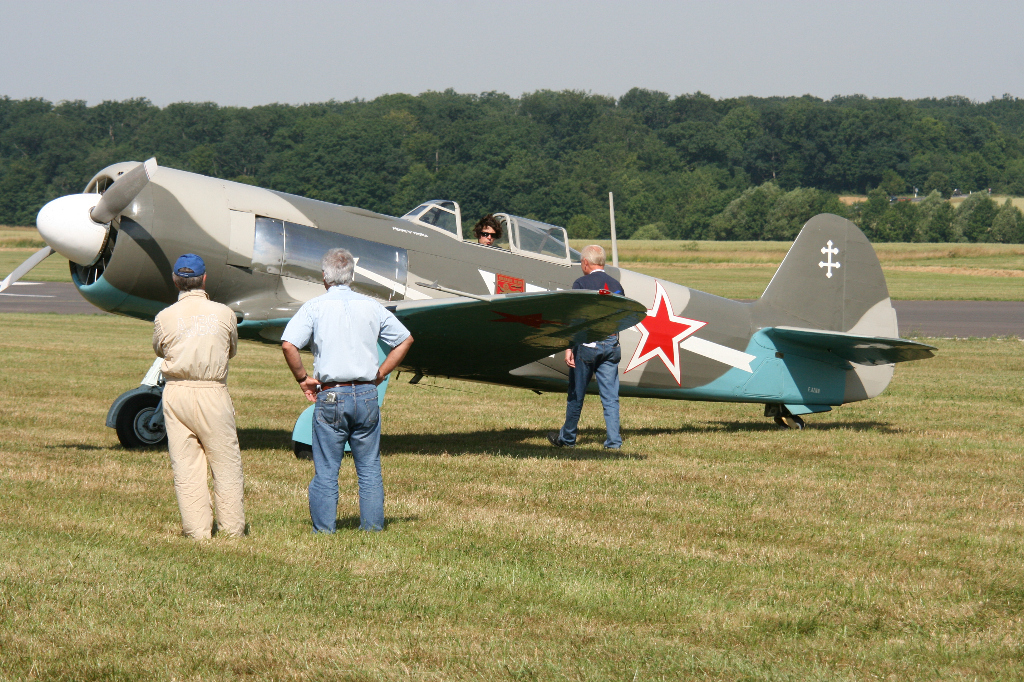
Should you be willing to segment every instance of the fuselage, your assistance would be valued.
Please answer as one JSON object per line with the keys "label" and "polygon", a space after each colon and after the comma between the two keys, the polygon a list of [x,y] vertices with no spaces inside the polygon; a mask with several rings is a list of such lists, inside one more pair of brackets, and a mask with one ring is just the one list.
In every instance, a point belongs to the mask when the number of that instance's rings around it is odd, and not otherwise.
{"label": "fuselage", "polygon": [[[89,268],[71,264],[74,283],[85,298],[105,311],[149,320],[178,297],[170,279],[170,266],[181,253],[199,253],[207,263],[209,296],[236,311],[240,337],[276,344],[286,323],[302,303],[323,292],[318,259],[327,248],[345,246],[359,259],[353,288],[390,305],[457,295],[441,288],[483,297],[506,292],[568,289],[582,273],[575,254],[550,233],[538,245],[526,219],[516,228],[509,215],[509,248],[486,247],[420,223],[163,167],[114,223],[105,254]],[[649,307],[648,322],[622,331],[621,395],[629,396],[827,406],[873,397],[884,389],[892,375],[892,365],[867,367],[840,362],[826,355],[780,347],[760,331],[772,325],[804,326],[798,314],[757,302],[733,301],[624,269],[607,267],[608,273],[622,282],[626,295]],[[560,353],[516,369],[498,383],[542,390],[564,390],[568,370]],[[104,188],[128,163],[106,168],[91,180],[86,192]]]}

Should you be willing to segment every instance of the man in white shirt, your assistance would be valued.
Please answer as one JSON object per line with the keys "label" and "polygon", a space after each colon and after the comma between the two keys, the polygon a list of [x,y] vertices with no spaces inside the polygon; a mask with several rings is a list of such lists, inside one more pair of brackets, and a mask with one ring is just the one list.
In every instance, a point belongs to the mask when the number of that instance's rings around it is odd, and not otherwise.
{"label": "man in white shirt", "polygon": [[[306,302],[289,322],[282,336],[282,348],[287,364],[308,400],[316,402],[313,423],[313,454],[315,475],[309,486],[309,506],[314,532],[335,533],[339,490],[338,476],[346,442],[350,445],[358,478],[361,530],[378,531],[384,528],[384,495],[380,458],[380,419],[376,387],[402,361],[413,341],[409,332],[393,314],[373,299],[354,292],[349,288],[354,272],[354,258],[348,250],[338,248],[328,251],[321,262],[326,293]],[[314,356],[314,375],[310,376],[303,366],[299,350],[308,344]],[[393,348],[383,362],[378,365],[378,340]]]}

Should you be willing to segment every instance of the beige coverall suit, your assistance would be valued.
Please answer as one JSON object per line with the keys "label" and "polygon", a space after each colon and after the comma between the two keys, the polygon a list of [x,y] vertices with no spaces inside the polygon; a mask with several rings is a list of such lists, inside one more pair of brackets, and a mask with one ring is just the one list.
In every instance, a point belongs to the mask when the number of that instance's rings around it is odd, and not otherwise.
{"label": "beige coverall suit", "polygon": [[213,484],[219,531],[234,536],[244,536],[243,475],[233,407],[226,385],[229,359],[236,354],[238,337],[235,315],[227,306],[210,301],[204,290],[180,292],[178,302],[156,315],[153,342],[155,354],[164,359],[160,369],[166,382],[163,394],[163,408],[177,499],[181,515],[184,535],[195,538],[210,538],[212,531],[211,501],[207,481],[207,462],[213,475]]}

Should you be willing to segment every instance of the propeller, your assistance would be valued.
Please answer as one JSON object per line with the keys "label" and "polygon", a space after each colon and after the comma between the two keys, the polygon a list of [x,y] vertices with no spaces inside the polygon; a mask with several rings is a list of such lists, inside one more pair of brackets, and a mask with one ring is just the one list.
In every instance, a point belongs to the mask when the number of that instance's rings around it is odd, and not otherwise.
{"label": "propeller", "polygon": [[48,246],[41,249],[35,253],[20,265],[2,281],[0,281],[0,292],[2,292],[19,280],[23,276],[37,265],[43,260],[55,252],[51,247]]}
{"label": "propeller", "polygon": [[38,251],[21,264],[0,283],[0,293],[8,288],[54,252],[59,253],[75,263],[85,266],[91,265],[99,259],[108,240],[110,229],[110,222],[124,210],[146,186],[158,168],[155,158],[151,158],[119,177],[102,195],[93,193],[68,195],[50,201],[38,212],[36,224],[41,236],[48,246]]}
{"label": "propeller", "polygon": [[148,183],[158,167],[155,157],[127,172],[115,181],[102,195],[98,204],[91,210],[90,216],[94,222],[102,224],[108,223],[129,205]]}

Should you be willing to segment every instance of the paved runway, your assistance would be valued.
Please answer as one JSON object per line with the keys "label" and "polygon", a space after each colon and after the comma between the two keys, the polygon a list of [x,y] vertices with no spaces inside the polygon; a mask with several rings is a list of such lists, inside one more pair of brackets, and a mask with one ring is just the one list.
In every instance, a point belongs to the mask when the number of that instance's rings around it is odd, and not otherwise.
{"label": "paved runway", "polygon": [[912,333],[935,337],[974,337],[1015,336],[1024,338],[1024,301],[894,301],[901,337]]}
{"label": "paved runway", "polygon": [[16,283],[0,295],[0,313],[50,313],[73,314],[107,314],[86,301],[78,292],[72,283],[36,282],[22,282]]}
{"label": "paved runway", "polygon": [[[905,336],[911,333],[936,337],[959,337],[1024,336],[1024,302],[960,301],[894,301],[899,323],[900,334]],[[0,295],[0,313],[39,313],[43,312],[67,314],[106,314],[85,301],[71,283],[43,283],[19,282]]]}

